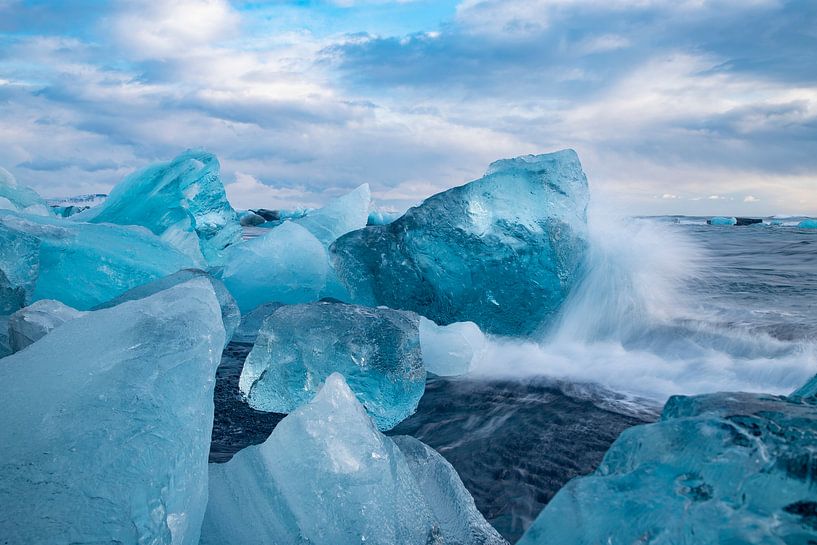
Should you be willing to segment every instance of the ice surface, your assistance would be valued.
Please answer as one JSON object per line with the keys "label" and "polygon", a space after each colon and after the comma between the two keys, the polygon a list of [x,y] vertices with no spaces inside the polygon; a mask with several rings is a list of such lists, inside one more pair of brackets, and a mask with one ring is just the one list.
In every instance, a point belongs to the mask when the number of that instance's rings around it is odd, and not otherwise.
{"label": "ice surface", "polygon": [[488,523],[476,507],[474,500],[466,489],[454,468],[436,451],[415,438],[408,436],[397,436],[392,439],[403,454],[429,508],[438,524],[446,545],[507,545],[507,541]]}
{"label": "ice surface", "polygon": [[592,544],[627,545],[635,543],[716,545],[722,543],[805,544],[815,540],[815,474],[814,454],[817,447],[817,406],[793,402],[781,397],[758,394],[724,393],[689,397],[675,396],[667,402],[660,422],[628,429],[610,448],[596,474],[571,481],[553,498],[518,545],[565,544]]}
{"label": "ice surface", "polygon": [[403,214],[399,212],[381,210],[372,210],[368,216],[367,225],[386,225],[398,219]]}
{"label": "ice surface", "polygon": [[210,499],[202,531],[202,545],[244,545],[264,543],[308,543],[314,545],[347,545],[365,543],[375,545],[410,545],[504,543],[477,512],[472,500],[451,467],[438,455],[420,443],[404,440],[398,445],[378,431],[340,374],[334,373],[326,378],[325,384],[312,400],[283,419],[264,444],[247,448],[237,453],[229,463],[210,465]]}
{"label": "ice surface", "polygon": [[46,216],[50,214],[48,207],[45,202],[35,190],[19,184],[11,173],[0,166],[0,210],[10,210],[29,214]]}
{"label": "ice surface", "polygon": [[32,344],[47,334],[52,330],[66,322],[83,316],[85,313],[72,308],[58,301],[45,299],[37,301],[30,305],[17,311],[9,317],[8,326],[9,345],[12,352],[17,352]]}
{"label": "ice surface", "polygon": [[371,198],[369,184],[363,184],[351,192],[335,199],[322,208],[308,212],[304,217],[292,220],[306,228],[327,247],[339,237],[349,232],[366,226]]}
{"label": "ice surface", "polygon": [[213,414],[213,385],[224,339],[220,308],[209,281],[196,279],[138,301],[91,313],[63,324],[25,350],[3,359],[0,365],[0,382],[5,386],[0,401],[0,534],[6,543],[23,544],[116,543],[126,545],[159,544],[196,545],[207,501],[207,463]]}
{"label": "ice surface", "polygon": [[414,412],[425,388],[426,371],[423,366],[416,316],[412,313],[384,308],[370,308],[340,303],[319,302],[311,304],[282,306],[266,319],[241,374],[239,386],[252,408],[273,412],[287,413],[308,402],[328,376],[335,372],[341,373],[380,429],[388,430]]}
{"label": "ice surface", "polygon": [[245,343],[254,344],[258,336],[260,330],[266,318],[283,305],[280,303],[273,302],[260,305],[242,316],[240,323],[233,336],[233,341]]}
{"label": "ice surface", "polygon": [[0,359],[12,353],[12,351],[9,337],[8,324],[9,316],[0,315]]}
{"label": "ice surface", "polygon": [[484,178],[433,196],[389,225],[367,227],[339,238],[332,246],[333,262],[340,278],[348,288],[354,302],[373,306],[378,304],[417,312],[440,324],[471,320],[488,333],[526,335],[533,333],[553,316],[578,277],[586,248],[586,208],[588,200],[587,182],[575,151],[565,150],[556,153],[503,160],[493,163]]}
{"label": "ice surface", "polygon": [[735,217],[713,217],[706,222],[711,225],[722,226],[731,226],[736,225],[737,221]]}
{"label": "ice surface", "polygon": [[244,211],[238,214],[240,224],[243,226],[254,226],[261,225],[267,221],[261,216],[251,211]]}
{"label": "ice surface", "polygon": [[799,228],[804,229],[817,229],[817,219],[808,219],[801,221],[798,225]]}
{"label": "ice surface", "polygon": [[[0,211],[0,293],[3,308],[12,312],[31,302],[41,299],[56,299],[78,310],[87,310],[132,288],[155,279],[192,266],[191,260],[143,228],[105,224],[92,224],[68,221],[50,217],[32,216]],[[19,303],[21,292],[23,305],[10,309]]]}
{"label": "ice surface", "polygon": [[220,263],[220,253],[227,246],[241,241],[241,227],[236,213],[228,202],[219,173],[219,163],[214,155],[200,150],[192,150],[184,153],[167,163],[154,164],[127,177],[115,186],[104,203],[87,211],[72,217],[82,221],[144,226],[161,238],[192,258],[198,264],[208,263],[213,264]]}
{"label": "ice surface", "polygon": [[324,245],[305,228],[292,222],[284,222],[263,235],[229,247],[224,253],[225,263],[221,278],[238,303],[242,312],[247,312],[264,303],[277,302],[288,304],[317,301],[326,285],[328,272],[328,262]]}
{"label": "ice surface", "polygon": [[790,398],[796,401],[800,401],[817,405],[817,375],[813,377],[805,384],[790,395]]}
{"label": "ice surface", "polygon": [[464,374],[476,365],[485,352],[487,340],[477,325],[472,322],[457,322],[442,327],[427,319],[420,317],[419,334],[424,365],[427,371],[440,376],[451,376]]}
{"label": "ice surface", "polygon": [[241,320],[241,315],[236,302],[223,283],[206,272],[199,269],[183,269],[173,274],[136,287],[111,300],[96,306],[94,310],[113,307],[125,302],[144,298],[167,289],[173,286],[184,283],[196,278],[204,278],[211,283],[221,308],[222,321],[225,331],[225,345],[232,337]]}

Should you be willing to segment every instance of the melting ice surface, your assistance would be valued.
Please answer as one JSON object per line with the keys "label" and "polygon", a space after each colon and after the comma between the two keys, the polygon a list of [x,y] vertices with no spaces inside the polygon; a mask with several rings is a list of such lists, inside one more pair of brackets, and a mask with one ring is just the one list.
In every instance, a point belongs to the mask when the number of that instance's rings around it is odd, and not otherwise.
{"label": "melting ice surface", "polygon": [[0,533],[8,543],[155,543],[196,545],[207,500],[207,457],[212,423],[214,374],[224,340],[220,306],[208,280],[195,279],[144,299],[89,313],[66,322],[20,352],[0,361],[0,382],[4,388],[0,403]]}

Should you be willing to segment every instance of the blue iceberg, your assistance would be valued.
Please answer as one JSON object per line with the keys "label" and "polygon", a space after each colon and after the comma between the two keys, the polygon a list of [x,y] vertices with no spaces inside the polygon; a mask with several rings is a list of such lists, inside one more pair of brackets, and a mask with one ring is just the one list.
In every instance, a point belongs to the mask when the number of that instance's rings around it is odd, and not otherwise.
{"label": "blue iceberg", "polygon": [[586,250],[588,186],[577,155],[570,149],[550,154],[518,157],[493,163],[483,178],[430,197],[388,225],[370,226],[339,238],[332,246],[333,263],[353,302],[415,311],[439,324],[473,321],[486,333],[528,336],[538,329],[556,313],[579,276]]}
{"label": "blue iceberg", "polygon": [[815,539],[815,449],[817,445],[817,406],[782,397],[758,394],[724,393],[691,397],[675,396],[667,402],[660,422],[625,430],[607,453],[595,474],[572,480],[554,497],[520,541],[518,545],[571,544],[693,543],[699,545],[731,543],[806,544]]}
{"label": "blue iceberg", "polygon": [[17,311],[8,318],[8,331],[9,345],[12,352],[17,352],[32,344],[47,334],[52,330],[66,322],[83,316],[85,313],[72,308],[58,301],[44,299],[37,301],[31,305]]}
{"label": "blue iceberg", "polygon": [[201,545],[253,545],[261,543],[308,543],[314,545],[360,545],[499,544],[504,543],[475,509],[471,498],[449,465],[422,445],[406,440],[397,444],[379,432],[341,376],[333,373],[312,400],[283,419],[264,443],[241,450],[226,464],[210,464],[210,496],[202,532]]}
{"label": "blue iceberg", "polygon": [[713,217],[707,220],[707,224],[711,225],[720,226],[733,226],[737,224],[737,219],[733,217]]}
{"label": "blue iceberg", "polygon": [[326,287],[329,265],[324,245],[304,227],[289,221],[271,229],[262,236],[231,246],[224,251],[224,265],[220,277],[235,298],[242,312],[247,312],[264,303],[275,302],[290,304],[317,301]]}
{"label": "blue iceberg", "polygon": [[219,163],[214,155],[201,151],[187,151],[169,162],[152,165],[127,177],[114,187],[103,204],[71,217],[80,221],[143,226],[193,259],[196,264],[220,264],[222,249],[241,241],[241,227],[236,213],[228,202],[219,173]]}
{"label": "blue iceberg", "polygon": [[41,198],[37,192],[30,188],[19,184],[11,173],[0,167],[0,210],[9,210],[29,214],[45,216],[51,215],[45,201]]}
{"label": "blue iceberg", "polygon": [[340,372],[380,429],[390,429],[414,412],[425,388],[426,371],[423,365],[416,316],[411,313],[384,308],[370,308],[340,303],[321,302],[312,304],[284,306],[272,313],[264,322],[254,346],[244,364],[239,383],[240,390],[254,409],[272,412],[287,413],[310,401],[325,380],[334,372]]}
{"label": "blue iceberg", "polygon": [[262,224],[267,221],[261,216],[251,211],[244,211],[238,214],[239,220],[240,225],[245,227],[250,226],[257,226]]}
{"label": "blue iceberg", "polygon": [[220,308],[211,284],[204,279],[196,279],[143,299],[87,314],[65,323],[22,351],[1,360],[0,381],[5,388],[0,400],[0,534],[6,543],[117,543],[125,545],[158,544],[197,545],[207,501],[207,463],[213,417],[213,385],[224,339]]}
{"label": "blue iceberg", "polygon": [[325,206],[319,209],[307,212],[305,216],[292,220],[307,229],[327,247],[339,237],[349,232],[365,227],[367,223],[369,206],[371,201],[370,189],[368,184],[363,184],[351,192],[331,201]]}
{"label": "blue iceberg", "polygon": [[807,219],[800,222],[799,221],[798,227],[802,229],[817,229],[817,219]]}
{"label": "blue iceberg", "polygon": [[79,310],[86,310],[115,297],[132,288],[193,265],[191,259],[165,243],[143,228],[105,224],[93,224],[67,221],[56,218],[16,214],[0,210],[0,304],[5,312],[12,312],[38,299],[53,299]]}

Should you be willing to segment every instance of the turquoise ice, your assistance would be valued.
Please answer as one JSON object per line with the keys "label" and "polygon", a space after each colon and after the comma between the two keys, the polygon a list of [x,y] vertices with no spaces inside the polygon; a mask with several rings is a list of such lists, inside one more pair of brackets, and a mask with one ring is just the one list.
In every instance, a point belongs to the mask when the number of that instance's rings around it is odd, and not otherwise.
{"label": "turquoise ice", "polygon": [[32,216],[0,211],[0,303],[7,313],[40,299],[55,299],[78,310],[86,310],[111,299],[134,287],[192,266],[192,260],[141,227],[73,222],[51,217]]}
{"label": "turquoise ice", "polygon": [[242,312],[247,312],[264,303],[277,302],[288,304],[318,301],[327,283],[329,265],[324,245],[304,227],[288,221],[271,229],[262,236],[230,246],[224,253],[225,264],[221,273],[221,279],[235,298]]}
{"label": "turquoise ice", "polygon": [[355,303],[381,305],[414,311],[440,324],[473,320],[484,332],[513,335],[529,335],[541,327],[556,313],[578,277],[586,250],[588,186],[577,155],[571,149],[550,154],[526,156],[494,162],[483,178],[430,197],[388,225],[370,226],[339,238],[332,246],[333,264]]}
{"label": "turquoise ice", "polygon": [[708,224],[718,226],[731,226],[736,225],[737,221],[735,217],[722,217],[713,217],[707,221]]}
{"label": "turquoise ice", "polygon": [[608,451],[596,474],[571,480],[545,508],[517,545],[574,544],[629,545],[635,543],[716,545],[725,543],[806,544],[815,537],[815,449],[817,445],[817,406],[777,396],[759,394],[721,393],[691,397],[676,396],[669,400],[658,423],[634,427],[624,432]]}
{"label": "turquoise ice", "polygon": [[220,263],[222,249],[241,241],[241,227],[236,213],[228,202],[219,173],[220,165],[215,155],[199,150],[190,150],[169,162],[154,164],[127,177],[114,187],[103,204],[71,217],[80,221],[143,226],[190,257],[199,265]]}
{"label": "turquoise ice", "polygon": [[207,463],[212,425],[214,373],[219,363],[224,337],[220,308],[211,284],[206,279],[195,279],[144,299],[89,313],[61,325],[24,350],[1,360],[0,379],[4,389],[0,404],[0,534],[6,543],[23,544],[92,543],[197,545],[207,501]]}
{"label": "turquoise ice", "polygon": [[487,344],[487,339],[476,324],[472,322],[457,322],[442,327],[427,319],[421,317],[419,324],[419,335],[424,365],[427,371],[440,376],[452,376],[465,374],[475,367],[484,355]]}
{"label": "turquoise ice", "polygon": [[243,449],[226,464],[210,464],[210,498],[202,530],[202,545],[253,545],[261,543],[308,543],[312,545],[390,545],[499,544],[504,543],[473,507],[473,501],[451,468],[440,458],[411,442],[396,443],[379,432],[341,376],[336,373],[327,377],[324,385],[313,399],[283,419],[264,444]]}
{"label": "turquoise ice", "polygon": [[45,202],[36,191],[30,188],[19,184],[11,173],[0,167],[0,210],[10,210],[29,214],[45,216],[50,215],[49,209]]}
{"label": "turquoise ice", "polygon": [[804,229],[817,229],[817,219],[808,219],[801,221],[798,225],[799,228]]}
{"label": "turquoise ice", "polygon": [[52,330],[66,322],[83,316],[85,313],[72,308],[58,301],[45,299],[37,301],[30,305],[17,311],[8,318],[8,335],[11,352],[17,352],[32,344],[47,334]]}
{"label": "turquoise ice", "polygon": [[310,211],[303,217],[291,220],[307,229],[327,247],[339,237],[349,232],[366,227],[371,199],[369,184],[363,184],[351,192],[331,201],[325,206],[319,209]]}
{"label": "turquoise ice", "polygon": [[384,308],[372,308],[336,303],[321,303],[281,306],[265,320],[252,350],[246,360],[240,377],[239,386],[251,406],[259,410],[287,413],[310,401],[325,380],[334,372],[340,372],[380,429],[390,429],[414,412],[425,388],[426,371],[423,365],[416,314]]}

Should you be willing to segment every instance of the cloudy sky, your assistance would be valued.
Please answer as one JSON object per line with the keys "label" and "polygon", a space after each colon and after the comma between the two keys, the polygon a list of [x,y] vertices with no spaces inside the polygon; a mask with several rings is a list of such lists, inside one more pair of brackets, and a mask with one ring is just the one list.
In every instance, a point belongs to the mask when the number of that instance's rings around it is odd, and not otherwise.
{"label": "cloudy sky", "polygon": [[354,0],[312,1],[144,0],[98,1],[0,0],[0,164],[47,197],[106,191],[124,175],[151,162],[169,159],[186,148],[202,147],[219,155],[229,196],[236,207],[313,206],[368,181],[378,204],[402,208],[432,193],[474,179],[495,159],[572,147],[580,153],[596,201],[633,213],[817,214],[817,2],[813,0]]}

